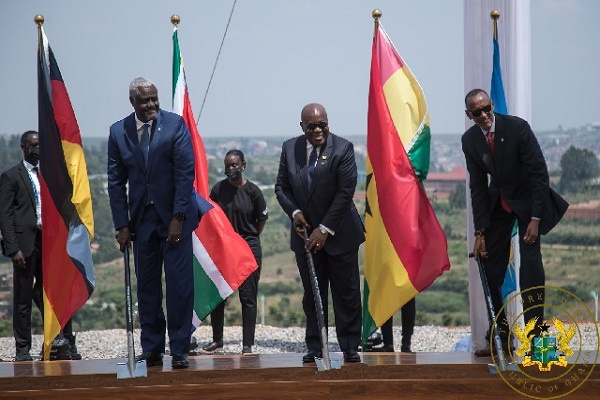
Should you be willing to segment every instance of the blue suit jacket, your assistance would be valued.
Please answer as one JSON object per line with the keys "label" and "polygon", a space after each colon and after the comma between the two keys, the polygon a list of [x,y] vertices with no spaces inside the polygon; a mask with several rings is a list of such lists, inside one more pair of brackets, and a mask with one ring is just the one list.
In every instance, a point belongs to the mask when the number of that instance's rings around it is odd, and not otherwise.
{"label": "blue suit jacket", "polygon": [[[286,214],[291,218],[295,210],[300,209],[308,223],[314,228],[321,224],[334,231],[336,235],[330,235],[325,244],[324,251],[332,255],[339,255],[356,249],[365,239],[363,224],[353,203],[353,197],[357,181],[357,170],[352,143],[340,137],[330,133],[319,157],[310,190],[308,186],[307,177],[306,136],[301,136],[288,140],[283,144],[275,191],[279,203]],[[304,253],[304,243],[291,226],[291,250]]]}
{"label": "blue suit jacket", "polygon": [[199,218],[193,188],[194,174],[194,158],[190,134],[183,119],[179,115],[160,109],[152,128],[147,167],[144,162],[142,152],[139,147],[134,112],[111,126],[108,144],[108,190],[114,225],[117,230],[124,226],[129,226],[131,232],[135,233],[139,228],[145,205],[153,202],[164,226],[159,228],[160,233],[166,236],[168,227],[174,215],[181,212],[186,215],[182,229],[182,236],[190,234],[197,226]]}

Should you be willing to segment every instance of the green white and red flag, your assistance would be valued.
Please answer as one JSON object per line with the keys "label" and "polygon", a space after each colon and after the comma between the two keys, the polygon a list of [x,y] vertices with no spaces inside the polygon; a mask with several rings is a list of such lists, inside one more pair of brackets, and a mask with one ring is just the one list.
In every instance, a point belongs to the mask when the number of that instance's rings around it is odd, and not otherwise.
{"label": "green white and red flag", "polygon": [[208,185],[208,166],[203,142],[196,125],[187,87],[183,59],[179,48],[177,27],[174,27],[173,39],[173,112],[182,116],[190,132],[195,158],[195,176],[194,187],[197,193],[211,204],[206,209],[202,210],[203,214],[200,222],[193,235],[194,269],[194,310],[200,320],[204,319],[216,306],[233,293],[258,266],[249,245],[234,229],[221,208],[209,198]]}

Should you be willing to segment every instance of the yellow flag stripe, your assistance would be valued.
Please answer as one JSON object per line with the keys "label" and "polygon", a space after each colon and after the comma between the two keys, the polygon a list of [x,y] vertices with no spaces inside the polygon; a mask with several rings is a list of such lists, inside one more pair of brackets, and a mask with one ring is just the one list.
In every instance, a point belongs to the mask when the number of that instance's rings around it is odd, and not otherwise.
{"label": "yellow flag stripe", "polygon": [[63,139],[62,144],[67,170],[72,182],[73,189],[72,202],[76,209],[80,219],[87,229],[89,234],[90,243],[93,239],[94,233],[94,221],[93,217],[91,193],[86,164],[82,147],[79,144],[64,140]]}

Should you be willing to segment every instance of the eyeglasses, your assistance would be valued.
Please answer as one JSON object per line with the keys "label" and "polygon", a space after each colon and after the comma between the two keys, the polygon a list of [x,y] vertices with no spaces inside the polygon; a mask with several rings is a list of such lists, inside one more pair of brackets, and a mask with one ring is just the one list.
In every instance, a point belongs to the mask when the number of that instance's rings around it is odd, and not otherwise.
{"label": "eyeglasses", "polygon": [[492,108],[492,106],[493,105],[489,104],[479,109],[477,109],[469,112],[475,117],[477,117],[481,116],[482,113],[486,113],[486,114],[490,112]]}
{"label": "eyeglasses", "polygon": [[305,124],[305,128],[310,131],[313,131],[319,128],[322,130],[323,130],[328,127],[328,123],[323,121],[324,122],[316,123],[311,123]]}

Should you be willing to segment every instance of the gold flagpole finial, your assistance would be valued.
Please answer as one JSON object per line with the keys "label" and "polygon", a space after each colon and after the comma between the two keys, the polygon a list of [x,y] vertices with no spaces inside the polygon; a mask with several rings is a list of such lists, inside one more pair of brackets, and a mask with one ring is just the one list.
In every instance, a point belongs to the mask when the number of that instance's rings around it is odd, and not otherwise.
{"label": "gold flagpole finial", "polygon": [[39,14],[34,17],[34,22],[40,27],[42,26],[45,20],[43,16]]}
{"label": "gold flagpole finial", "polygon": [[172,24],[176,27],[177,27],[180,22],[180,17],[178,15],[174,14],[175,15],[172,15],[170,19]]}
{"label": "gold flagpole finial", "polygon": [[372,12],[372,16],[374,20],[375,27],[374,28],[374,36],[376,35],[379,24],[379,19],[381,18],[382,14],[382,12],[378,9],[374,9]]}
{"label": "gold flagpole finial", "polygon": [[497,26],[498,20],[500,17],[500,12],[497,10],[493,10],[492,12],[491,10],[490,16],[493,21],[493,35],[494,39],[497,39],[497,30],[498,32]]}

